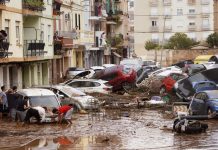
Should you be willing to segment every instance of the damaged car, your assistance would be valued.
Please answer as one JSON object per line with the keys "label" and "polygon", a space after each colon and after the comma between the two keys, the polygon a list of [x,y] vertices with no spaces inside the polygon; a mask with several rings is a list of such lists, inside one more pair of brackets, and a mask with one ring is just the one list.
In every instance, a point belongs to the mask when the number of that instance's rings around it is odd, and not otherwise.
{"label": "damaged car", "polygon": [[218,75],[217,77],[218,72],[218,68],[214,68],[212,69],[206,70],[190,76],[175,83],[174,88],[176,92],[176,95],[181,99],[186,101],[190,101],[190,97],[192,97],[196,92],[197,91],[199,92],[200,90],[215,89],[217,88],[218,80]]}
{"label": "damaged car", "polygon": [[[65,85],[49,85],[45,86],[41,86],[41,88],[49,89],[50,90],[54,92],[58,98],[61,104],[62,105],[75,104],[76,108],[77,111],[81,109],[93,109],[92,103],[94,100],[96,104],[99,104],[99,103],[98,99],[94,98],[93,96],[87,95],[83,92],[72,87]],[[97,107],[98,105],[95,106]],[[96,109],[98,108],[94,108]]]}
{"label": "damaged car", "polygon": [[108,81],[108,82],[112,87],[113,85],[113,91],[121,90],[123,89],[127,89],[127,90],[135,86],[136,75],[136,71],[133,69],[126,68],[128,69],[126,69],[124,65],[117,65],[119,66],[110,67],[103,70],[99,71],[94,74],[92,78],[95,79],[99,79],[103,80]]}
{"label": "damaged car", "polygon": [[218,90],[208,90],[200,92],[199,92],[194,95],[189,107],[189,113],[192,115],[211,115],[212,113],[216,113],[217,115],[218,109]]}
{"label": "damaged car", "polygon": [[71,87],[75,88],[85,93],[97,93],[108,94],[112,92],[112,86],[107,82],[109,81],[94,79],[71,79],[63,83],[60,84],[63,85],[67,85]]}

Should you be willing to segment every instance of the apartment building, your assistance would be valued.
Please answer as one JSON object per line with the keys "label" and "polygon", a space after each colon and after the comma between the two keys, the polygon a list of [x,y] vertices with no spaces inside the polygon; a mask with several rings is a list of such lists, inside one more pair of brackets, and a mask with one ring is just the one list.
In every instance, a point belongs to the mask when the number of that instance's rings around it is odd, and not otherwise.
{"label": "apartment building", "polygon": [[60,32],[55,32],[55,37],[54,34],[55,28],[60,29],[61,23],[60,25],[61,6],[63,2],[59,0],[40,0],[36,1],[26,0],[3,0],[0,4],[0,25],[1,29],[6,31],[8,35],[3,45],[5,51],[0,51],[0,85],[4,85],[8,88],[15,85],[19,88],[22,88],[46,84],[50,84],[58,82],[58,78],[62,78],[65,70],[63,69],[68,67],[70,63],[71,57],[70,52],[73,46],[73,38],[68,38],[64,36],[59,36]]}
{"label": "apartment building", "polygon": [[129,23],[128,21],[129,25],[128,34],[129,34],[128,45],[128,49],[129,55],[128,53],[129,57],[133,57],[132,56],[134,52],[134,0],[130,0],[128,3],[128,9]]}
{"label": "apartment building", "polygon": [[210,0],[145,0],[147,1],[141,0],[135,1],[135,6],[134,23],[135,29],[134,33],[135,41],[135,51],[138,56],[146,55],[146,51],[144,47],[146,41],[153,41],[157,43],[162,45],[162,44],[166,43],[169,38],[177,32],[181,32],[187,34],[189,38],[198,41],[204,41],[208,36],[210,34],[214,32],[214,1]]}

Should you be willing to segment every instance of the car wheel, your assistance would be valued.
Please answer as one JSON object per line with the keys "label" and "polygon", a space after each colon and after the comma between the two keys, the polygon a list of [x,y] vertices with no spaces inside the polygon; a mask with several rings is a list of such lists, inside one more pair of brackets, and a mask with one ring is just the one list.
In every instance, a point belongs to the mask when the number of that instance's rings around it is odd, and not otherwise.
{"label": "car wheel", "polygon": [[212,115],[213,113],[214,112],[210,109],[212,108],[208,108],[207,115]]}
{"label": "car wheel", "polygon": [[160,90],[160,95],[164,95],[162,94],[166,93],[166,89],[163,85]]}

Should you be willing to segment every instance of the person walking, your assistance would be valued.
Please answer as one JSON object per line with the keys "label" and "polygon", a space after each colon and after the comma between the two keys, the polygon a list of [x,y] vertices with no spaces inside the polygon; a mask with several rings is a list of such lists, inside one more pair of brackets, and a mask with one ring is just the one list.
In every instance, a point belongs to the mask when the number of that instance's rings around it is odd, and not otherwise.
{"label": "person walking", "polygon": [[15,91],[15,94],[13,89],[9,89],[6,94],[7,95],[8,105],[9,113],[12,120],[13,121],[15,121],[16,117],[16,112],[18,101],[19,96],[18,93],[17,95]]}
{"label": "person walking", "polygon": [[6,89],[4,85],[1,87],[2,92],[1,90],[0,95],[0,117],[2,120],[3,114],[4,113],[6,113],[8,109],[8,102],[6,94]]}

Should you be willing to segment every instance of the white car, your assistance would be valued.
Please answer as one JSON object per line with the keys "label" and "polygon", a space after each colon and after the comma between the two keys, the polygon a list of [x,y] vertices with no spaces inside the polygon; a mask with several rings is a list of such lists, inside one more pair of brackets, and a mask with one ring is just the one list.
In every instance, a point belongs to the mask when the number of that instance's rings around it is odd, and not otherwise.
{"label": "white car", "polygon": [[82,91],[82,92],[89,93],[99,93],[108,94],[112,92],[112,86],[108,84],[108,81],[101,80],[95,79],[71,79],[61,84],[66,85],[68,85]]}
{"label": "white car", "polygon": [[112,67],[117,65],[114,64],[104,64],[102,65],[105,69],[106,68]]}
{"label": "white car", "polygon": [[[99,108],[99,103],[98,99],[94,98],[93,96],[87,95],[83,92],[72,87],[65,85],[50,85],[46,86],[42,86],[41,88],[44,88],[52,90],[56,94],[59,99],[61,104],[64,105],[66,105],[72,103],[77,105],[78,104],[79,104],[81,108],[86,109],[95,109]],[[92,104],[94,103],[95,105]]]}
{"label": "white car", "polygon": [[[56,117],[51,117],[51,111],[55,108],[59,108],[60,106],[59,100],[58,99],[55,94],[51,91],[47,89],[37,88],[32,88],[28,89],[22,89],[17,92],[18,95],[23,96],[21,97],[28,96],[30,99],[30,106],[33,107],[37,106],[46,107],[48,111],[46,112],[46,116],[44,122],[55,122],[59,119]],[[31,122],[35,122],[35,120],[33,119],[31,119]]]}
{"label": "white car", "polygon": [[149,74],[148,77],[157,76],[166,76],[171,73],[182,73],[182,71],[179,67],[175,66],[170,66],[172,67],[168,67],[157,70]]}
{"label": "white car", "polygon": [[103,66],[93,66],[89,68],[93,70],[96,71],[97,71],[105,69]]}

